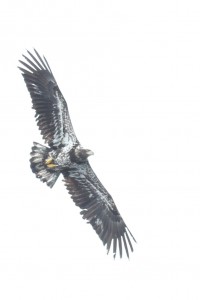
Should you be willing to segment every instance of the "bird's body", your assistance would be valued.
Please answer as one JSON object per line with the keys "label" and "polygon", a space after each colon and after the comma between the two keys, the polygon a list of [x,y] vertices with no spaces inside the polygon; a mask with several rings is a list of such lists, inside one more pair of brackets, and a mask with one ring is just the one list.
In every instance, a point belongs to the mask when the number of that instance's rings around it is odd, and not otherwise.
{"label": "bird's body", "polygon": [[114,257],[118,246],[121,258],[122,255],[122,249],[124,245],[128,257],[129,253],[128,247],[133,252],[132,244],[130,238],[134,239],[123,220],[112,198],[94,173],[88,161],[88,157],[94,153],[90,150],[83,148],[79,142],[74,132],[70,118],[66,102],[56,82],[48,63],[44,57],[43,60],[35,49],[35,56],[28,51],[30,58],[24,55],[25,61],[20,61],[24,68],[20,67],[26,84],[32,98],[33,108],[36,112],[36,118],[37,124],[45,141],[49,147],[47,147],[35,142],[32,148],[31,157],[30,161],[32,170],[41,181],[45,182],[48,186],[52,187],[61,173],[64,177],[64,182],[75,204],[81,208],[81,214],[92,226],[109,251],[112,243]]}

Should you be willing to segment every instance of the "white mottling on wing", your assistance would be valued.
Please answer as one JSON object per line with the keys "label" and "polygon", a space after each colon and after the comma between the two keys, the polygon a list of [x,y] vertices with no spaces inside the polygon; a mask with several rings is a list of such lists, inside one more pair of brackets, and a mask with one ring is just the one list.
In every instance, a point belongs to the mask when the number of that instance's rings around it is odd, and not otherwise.
{"label": "white mottling on wing", "polygon": [[99,227],[100,227],[101,231],[103,231],[103,223],[101,219],[97,218],[95,221],[96,226]]}

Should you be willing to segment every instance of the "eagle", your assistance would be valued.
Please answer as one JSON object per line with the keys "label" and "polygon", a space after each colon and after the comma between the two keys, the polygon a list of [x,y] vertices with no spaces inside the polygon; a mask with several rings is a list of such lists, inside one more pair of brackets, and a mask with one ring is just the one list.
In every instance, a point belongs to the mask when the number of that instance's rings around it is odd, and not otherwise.
{"label": "eagle", "polygon": [[88,157],[94,154],[91,150],[84,148],[80,143],[77,138],[72,125],[67,104],[59,88],[48,63],[45,57],[41,57],[39,53],[34,49],[33,54],[29,51],[23,56],[23,60],[19,60],[20,64],[19,68],[21,72],[32,100],[32,107],[35,111],[35,119],[47,147],[34,141],[31,153],[30,164],[33,173],[43,182],[45,182],[51,189],[61,173],[62,174],[64,183],[73,201],[81,210],[80,214],[93,228],[107,249],[107,253],[111,250],[115,259],[116,253],[118,253],[121,259],[124,249],[128,258],[130,250],[133,251],[132,240],[136,242],[135,239],[122,218],[111,196],[97,177],[89,163]]}

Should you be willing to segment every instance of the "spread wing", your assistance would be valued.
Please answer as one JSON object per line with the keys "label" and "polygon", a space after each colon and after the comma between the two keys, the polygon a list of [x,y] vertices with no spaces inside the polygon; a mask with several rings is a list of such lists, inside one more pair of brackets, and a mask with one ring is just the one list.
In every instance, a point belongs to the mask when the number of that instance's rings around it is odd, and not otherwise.
{"label": "spread wing", "polygon": [[47,61],[44,56],[43,60],[35,49],[35,53],[34,55],[28,51],[29,57],[23,55],[25,61],[19,61],[24,66],[19,68],[22,72],[26,85],[30,93],[32,99],[33,107],[36,112],[35,116],[36,118],[37,124],[45,141],[50,146],[57,147],[61,145],[66,145],[70,142],[74,143],[74,144],[78,142],[73,129],[70,118],[66,102],[58,86]]}
{"label": "spread wing", "polygon": [[75,204],[81,208],[81,213],[84,219],[88,221],[99,236],[103,243],[103,244],[107,246],[107,251],[109,252],[112,243],[113,252],[114,258],[119,247],[119,252],[121,258],[122,256],[122,250],[124,246],[127,255],[129,258],[129,247],[132,252],[133,248],[131,241],[131,237],[135,242],[135,240],[131,233],[124,222],[112,198],[101,183],[93,171],[88,162],[79,165],[76,169],[69,171],[65,171],[63,172],[65,184]]}

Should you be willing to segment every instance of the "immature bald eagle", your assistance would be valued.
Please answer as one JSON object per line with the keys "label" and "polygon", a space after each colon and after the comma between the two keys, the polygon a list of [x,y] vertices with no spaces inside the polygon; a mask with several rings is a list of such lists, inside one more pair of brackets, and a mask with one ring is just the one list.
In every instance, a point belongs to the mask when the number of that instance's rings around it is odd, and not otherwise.
{"label": "immature bald eagle", "polygon": [[118,246],[121,258],[123,245],[129,258],[129,247],[132,252],[133,250],[132,244],[130,238],[134,238],[124,222],[112,198],[94,173],[88,161],[87,157],[93,154],[92,150],[85,149],[81,146],[74,132],[65,100],[58,86],[46,59],[41,57],[36,50],[34,55],[28,51],[29,57],[23,55],[25,61],[19,61],[24,66],[19,68],[21,71],[28,89],[32,98],[33,108],[36,112],[35,116],[38,126],[45,141],[50,146],[47,147],[35,142],[32,148],[31,157],[30,161],[32,170],[41,181],[45,183],[52,188],[61,173],[64,177],[64,182],[75,204],[81,208],[81,214],[92,226],[102,241],[107,247],[107,252],[109,252],[112,243],[113,254],[115,258]]}

